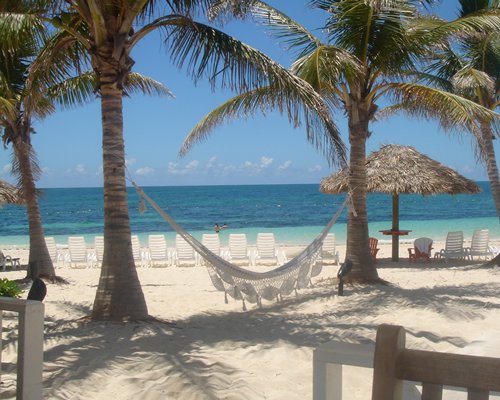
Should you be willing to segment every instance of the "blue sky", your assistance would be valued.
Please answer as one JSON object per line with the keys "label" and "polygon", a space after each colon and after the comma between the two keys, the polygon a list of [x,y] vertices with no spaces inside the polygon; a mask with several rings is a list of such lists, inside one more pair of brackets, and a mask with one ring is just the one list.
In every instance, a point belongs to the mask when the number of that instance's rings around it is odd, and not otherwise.
{"label": "blue sky", "polygon": [[[161,47],[159,37],[152,36],[133,51],[132,56],[136,61],[134,70],[160,81],[174,93],[176,99],[138,96],[124,100],[124,130],[128,168],[137,183],[143,186],[302,183],[316,183],[334,171],[320,153],[306,141],[305,131],[301,128],[295,129],[289,124],[286,117],[273,113],[227,124],[215,130],[207,140],[196,145],[186,157],[178,158],[178,152],[186,135],[202,117],[220,103],[232,96],[229,92],[213,92],[205,82],[200,82],[195,86],[185,72],[171,66],[168,56]],[[33,141],[43,172],[38,187],[89,187],[102,186],[101,132],[100,104],[97,100],[77,109],[59,111],[45,120],[36,122]],[[468,136],[450,136],[439,129],[435,123],[408,119],[402,116],[395,116],[385,121],[372,124],[371,129],[373,133],[367,144],[367,153],[378,150],[382,144],[397,143],[411,146],[474,180],[487,180],[484,166],[476,162],[473,143]],[[293,60],[293,54],[288,54],[269,36],[249,21],[245,23],[234,22],[225,27],[225,31],[264,52],[287,67]],[[319,28],[323,22],[322,14],[305,8],[306,1],[273,0],[269,2],[311,29]],[[0,151],[0,179],[12,181],[10,173],[11,150]],[[450,19],[455,13],[457,1],[446,0],[440,8],[439,14]],[[343,138],[347,143],[347,129],[343,114],[333,116],[342,133]],[[496,143],[495,151],[500,154],[500,144]]]}

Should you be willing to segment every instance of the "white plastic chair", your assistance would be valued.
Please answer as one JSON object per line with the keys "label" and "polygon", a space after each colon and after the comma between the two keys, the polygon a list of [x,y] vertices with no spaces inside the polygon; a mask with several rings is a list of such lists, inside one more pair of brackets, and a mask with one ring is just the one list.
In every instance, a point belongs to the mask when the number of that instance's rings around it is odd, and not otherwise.
{"label": "white plastic chair", "polygon": [[256,249],[256,253],[253,265],[261,264],[274,265],[278,264],[278,259],[276,247],[275,238],[273,233],[257,233]]}
{"label": "white plastic chair", "polygon": [[246,234],[229,234],[229,247],[227,257],[229,259],[233,262],[238,263],[246,264],[250,264],[250,260],[249,256],[247,240]]}
{"label": "white plastic chair", "polygon": [[45,241],[47,249],[49,253],[49,255],[54,265],[54,267],[57,267],[59,262],[62,258],[62,256],[59,252],[57,248],[57,245],[54,237],[45,237]]}
{"label": "white plastic chair", "polygon": [[176,236],[176,244],[175,251],[173,259],[175,265],[179,266],[180,265],[197,265],[198,263],[197,253],[196,253],[191,245],[181,236],[178,233]]}
{"label": "white plastic chair", "polygon": [[96,236],[94,239],[94,245],[95,257],[93,261],[95,262],[94,266],[98,267],[102,266],[104,250],[104,237],[102,236]]}
{"label": "white plastic chair", "polygon": [[133,257],[134,261],[136,265],[144,266],[145,260],[146,262],[145,256],[141,248],[140,241],[138,235],[132,235],[131,237],[131,241]]}
{"label": "white plastic chair", "polygon": [[480,230],[478,229],[473,232],[473,234],[471,242],[471,246],[465,249],[467,253],[467,257],[472,261],[474,256],[479,257],[483,257],[486,259],[492,256],[492,252],[489,246],[489,229],[482,229]]}
{"label": "white plastic chair", "polygon": [[149,260],[150,266],[154,266],[156,262],[165,266],[169,264],[169,255],[166,240],[164,234],[153,234],[148,236]]}
{"label": "white plastic chair", "polygon": [[68,245],[69,251],[67,255],[68,258],[67,261],[71,267],[76,267],[84,263],[86,268],[90,266],[90,258],[88,253],[86,244],[83,236],[74,236],[68,238]]}
{"label": "white plastic chair", "polygon": [[321,259],[323,264],[333,263],[337,266],[339,263],[339,253],[337,249],[336,251],[335,236],[333,233],[328,233],[323,242],[321,253]]}
{"label": "white plastic chair", "polygon": [[219,234],[203,234],[202,237],[202,244],[206,247],[213,253],[219,256],[221,255],[221,250]]}
{"label": "white plastic chair", "polygon": [[450,231],[447,235],[445,246],[445,249],[441,249],[440,251],[435,253],[435,258],[445,258],[446,262],[449,258],[458,259],[463,259],[467,257],[467,253],[463,246],[463,231]]}

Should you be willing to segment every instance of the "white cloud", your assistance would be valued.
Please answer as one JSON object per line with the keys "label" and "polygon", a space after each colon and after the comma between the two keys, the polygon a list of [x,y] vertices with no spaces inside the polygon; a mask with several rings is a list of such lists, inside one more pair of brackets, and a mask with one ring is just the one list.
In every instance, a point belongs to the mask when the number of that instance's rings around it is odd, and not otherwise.
{"label": "white cloud", "polygon": [[195,170],[198,166],[199,165],[199,161],[197,160],[192,160],[187,164],[185,168],[186,172]]}
{"label": "white cloud", "polygon": [[78,164],[75,168],[76,172],[81,175],[85,175],[87,172],[84,164]]}
{"label": "white cloud", "polygon": [[260,167],[262,168],[266,168],[272,164],[273,162],[273,158],[268,157],[264,156],[262,156],[260,161],[261,161]]}
{"label": "white cloud", "polygon": [[2,174],[7,174],[11,173],[12,165],[13,164],[9,163],[5,165],[4,165],[1,170]]}
{"label": "white cloud", "polygon": [[291,165],[293,163],[289,160],[285,161],[282,165],[281,164],[278,168],[279,171],[283,171],[287,170]]}
{"label": "white cloud", "polygon": [[125,165],[128,167],[134,165],[136,163],[136,159],[132,158],[130,159],[126,159],[125,161]]}
{"label": "white cloud", "polygon": [[217,158],[216,156],[212,156],[208,161],[206,165],[206,169],[211,169],[215,167],[215,165]]}
{"label": "white cloud", "polygon": [[140,176],[144,176],[152,174],[155,170],[153,168],[146,166],[144,167],[139,168],[135,171],[135,175],[136,174]]}
{"label": "white cloud", "polygon": [[318,172],[323,170],[323,167],[321,165],[317,164],[307,170],[310,172]]}
{"label": "white cloud", "polygon": [[191,174],[195,173],[199,164],[199,160],[193,160],[184,166],[180,166],[179,163],[171,162],[170,161],[167,168],[167,172],[174,175],[180,175]]}

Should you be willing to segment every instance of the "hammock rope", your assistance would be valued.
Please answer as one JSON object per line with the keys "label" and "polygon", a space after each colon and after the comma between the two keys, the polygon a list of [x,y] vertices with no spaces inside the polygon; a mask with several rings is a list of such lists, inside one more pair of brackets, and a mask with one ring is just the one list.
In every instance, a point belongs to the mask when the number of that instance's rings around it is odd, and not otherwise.
{"label": "hammock rope", "polygon": [[[227,304],[227,294],[235,299],[243,301],[243,308],[246,309],[244,300],[261,305],[262,299],[271,300],[276,299],[280,301],[282,297],[300,289],[307,287],[311,282],[311,278],[317,276],[321,272],[322,264],[317,262],[321,254],[321,250],[324,239],[348,203],[352,206],[351,195],[348,195],[335,214],[321,232],[308,246],[292,259],[277,268],[264,272],[251,271],[234,264],[214,253],[185,230],[137,185],[131,181],[138,194],[139,198],[148,202],[171,227],[203,258],[213,285],[216,289],[225,293],[225,300]],[[145,208],[142,204],[139,208]]]}

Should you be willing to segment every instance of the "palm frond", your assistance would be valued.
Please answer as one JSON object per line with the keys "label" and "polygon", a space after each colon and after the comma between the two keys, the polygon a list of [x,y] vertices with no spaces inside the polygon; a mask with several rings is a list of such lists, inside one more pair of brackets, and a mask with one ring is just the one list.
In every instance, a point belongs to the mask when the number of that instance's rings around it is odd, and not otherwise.
{"label": "palm frond", "polygon": [[464,94],[472,93],[477,90],[483,90],[488,93],[494,93],[495,89],[495,83],[494,79],[484,72],[471,68],[464,68],[456,73],[453,77],[452,80],[453,85],[457,93]]}
{"label": "palm frond", "polygon": [[440,25],[428,33],[436,42],[452,35],[457,35],[464,38],[477,36],[478,34],[492,32],[500,32],[500,9],[489,9],[470,14],[452,21],[442,21]]}
{"label": "palm frond", "polygon": [[499,118],[500,115],[479,105],[472,101],[451,93],[421,85],[408,83],[404,84],[388,83],[387,87],[396,104],[410,116],[436,119],[443,128],[447,130],[457,129],[461,131],[464,127],[472,132],[477,132],[478,128],[478,121],[487,121],[491,123]]}
{"label": "palm frond", "polygon": [[188,135],[184,142],[180,151],[180,155],[185,155],[195,143],[205,140],[212,131],[223,123],[231,120],[251,117],[259,111],[265,114],[272,110],[277,110],[288,115],[289,120],[296,129],[301,125],[300,113],[304,115],[304,122],[306,126],[307,137],[308,141],[315,145],[326,157],[330,164],[346,164],[345,147],[335,126],[326,127],[322,115],[317,112],[315,108],[303,104],[302,99],[290,97],[290,93],[284,92],[278,87],[268,86],[249,91],[234,97],[212,111],[202,119]]}
{"label": "palm frond", "polygon": [[131,72],[128,76],[128,78],[125,83],[125,88],[128,93],[140,93],[148,95],[152,95],[163,96],[174,98],[174,94],[166,87],[162,83],[155,80],[149,77],[139,74],[140,73]]}
{"label": "palm frond", "polygon": [[0,50],[5,56],[16,52],[21,48],[26,48],[29,46],[32,50],[43,43],[46,38],[47,30],[41,19],[37,14],[33,14],[16,12],[11,12],[3,9],[0,13]]}
{"label": "palm frond", "polygon": [[285,50],[294,52],[300,57],[310,53],[322,45],[321,41],[317,38],[305,27],[273,7],[260,1],[254,1],[250,11],[256,21],[267,28],[272,35],[281,40],[281,43],[285,45]]}
{"label": "palm frond", "polygon": [[295,61],[292,67],[292,71],[298,76],[309,83],[318,92],[328,91],[337,86],[339,82],[343,79],[350,81],[360,78],[362,70],[357,59],[345,50],[332,46],[321,46],[309,54]]}

